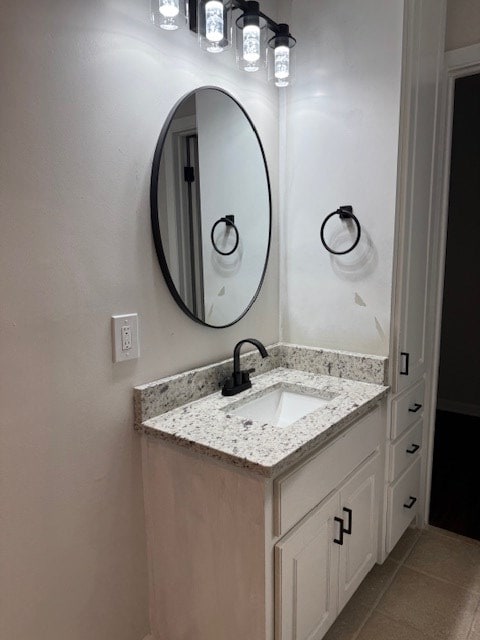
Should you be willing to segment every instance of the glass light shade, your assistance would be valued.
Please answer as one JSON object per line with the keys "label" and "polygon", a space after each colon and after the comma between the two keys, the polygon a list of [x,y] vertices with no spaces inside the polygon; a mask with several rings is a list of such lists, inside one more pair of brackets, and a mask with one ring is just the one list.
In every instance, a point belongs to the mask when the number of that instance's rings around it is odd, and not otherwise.
{"label": "glass light shade", "polygon": [[276,86],[280,88],[289,86],[293,81],[295,73],[295,56],[294,47],[297,41],[289,34],[288,25],[280,24],[280,33],[273,37],[268,43],[269,47],[268,74],[269,80],[274,82]]}
{"label": "glass light shade", "polygon": [[231,44],[231,6],[229,0],[198,0],[197,5],[197,24],[199,43],[202,48],[210,53],[219,53],[229,48]]}
{"label": "glass light shade", "polygon": [[187,4],[188,0],[151,0],[151,14],[152,22],[157,26],[168,31],[173,31],[185,26],[187,19]]}
{"label": "glass light shade", "polygon": [[162,16],[169,18],[174,18],[178,16],[179,12],[179,0],[159,0],[159,11]]}
{"label": "glass light shade", "polygon": [[277,46],[274,51],[274,76],[277,81],[283,81],[287,80],[290,74],[290,51],[289,47],[285,46]]}
{"label": "glass light shade", "polygon": [[259,61],[261,56],[260,47],[260,36],[261,34],[259,25],[248,25],[243,28],[243,57],[247,63],[251,63],[252,67]]}
{"label": "glass light shade", "polygon": [[236,58],[238,67],[243,70],[249,72],[257,72],[260,68],[265,67],[267,58],[266,53],[267,46],[266,37],[267,33],[266,22],[260,15],[253,15],[245,13],[236,20],[235,37]]}

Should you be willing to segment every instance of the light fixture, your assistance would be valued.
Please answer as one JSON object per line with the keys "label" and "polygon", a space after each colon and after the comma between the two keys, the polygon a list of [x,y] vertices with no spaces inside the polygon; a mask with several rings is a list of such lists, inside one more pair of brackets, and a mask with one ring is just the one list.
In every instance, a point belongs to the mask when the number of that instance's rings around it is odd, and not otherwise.
{"label": "light fixture", "polygon": [[[235,21],[235,43],[237,64],[242,69],[251,73],[257,71],[268,63],[269,69],[269,79],[273,79],[277,87],[286,87],[291,83],[294,73],[294,59],[292,50],[296,43],[295,38],[290,34],[288,25],[284,23],[278,24],[261,11],[258,0],[152,0],[152,20],[158,26],[167,30],[178,29],[186,19],[191,31],[197,32],[200,46],[210,53],[219,53],[229,48],[232,40],[232,12],[236,11],[241,12]],[[274,34],[267,43],[267,28]]]}
{"label": "light fixture", "polygon": [[276,87],[286,87],[291,83],[294,76],[295,62],[293,48],[296,43],[296,39],[291,36],[288,24],[280,23],[275,34],[268,42],[271,52],[269,62],[269,79],[274,80]]}
{"label": "light fixture", "polygon": [[237,66],[242,69],[248,72],[255,72],[266,64],[266,27],[267,23],[264,17],[260,13],[259,1],[254,0],[248,0],[241,16],[237,18],[235,34]]}
{"label": "light fixture", "polygon": [[231,8],[229,0],[198,0],[196,7],[196,13],[197,29],[200,46],[210,53],[219,53],[230,47],[231,43]]}
{"label": "light fixture", "polygon": [[157,26],[165,30],[172,31],[177,30],[185,24],[188,18],[188,5],[186,0],[151,0],[151,14],[152,22]]}

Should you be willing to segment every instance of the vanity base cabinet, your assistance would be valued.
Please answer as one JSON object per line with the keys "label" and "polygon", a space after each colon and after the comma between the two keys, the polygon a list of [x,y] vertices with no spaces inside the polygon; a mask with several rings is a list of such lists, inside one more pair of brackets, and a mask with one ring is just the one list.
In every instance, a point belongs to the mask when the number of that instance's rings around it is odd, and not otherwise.
{"label": "vanity base cabinet", "polygon": [[[266,478],[145,435],[142,448],[150,589],[151,636],[157,640],[320,640],[377,560],[379,519],[379,506],[383,501],[383,482],[385,470],[384,444],[386,433],[385,410],[378,407],[345,430],[322,449],[274,480]],[[279,535],[278,531],[279,499],[293,493],[278,493],[278,487],[299,489],[307,477],[318,478],[325,476],[335,460],[344,471],[332,487],[324,478],[317,488],[318,501]],[[350,440],[355,456],[346,445]]]}
{"label": "vanity base cabinet", "polygon": [[276,629],[275,640],[320,640],[373,566],[377,559],[377,542],[379,523],[379,496],[383,475],[382,458],[377,452],[353,474],[340,489],[318,506],[275,546],[276,604]]}
{"label": "vanity base cabinet", "polygon": [[265,505],[268,483],[265,479],[232,466],[223,465],[212,459],[149,437],[142,437],[142,448],[149,575],[150,615],[151,633],[155,640],[266,640],[266,548]]}

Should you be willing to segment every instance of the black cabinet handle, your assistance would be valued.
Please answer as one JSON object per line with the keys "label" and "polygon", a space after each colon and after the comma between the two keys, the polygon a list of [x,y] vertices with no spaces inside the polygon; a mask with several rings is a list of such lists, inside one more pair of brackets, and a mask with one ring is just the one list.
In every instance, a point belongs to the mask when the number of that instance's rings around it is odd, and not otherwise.
{"label": "black cabinet handle", "polygon": [[407,352],[401,352],[400,356],[404,358],[404,366],[400,371],[400,375],[409,375],[409,362],[410,354]]}
{"label": "black cabinet handle", "polygon": [[410,496],[409,498],[410,502],[406,504],[402,505],[407,509],[411,509],[417,501],[417,498]]}
{"label": "black cabinet handle", "polygon": [[407,449],[406,452],[406,453],[411,454],[413,454],[420,449],[420,445],[414,444],[412,444],[411,447],[411,449]]}
{"label": "black cabinet handle", "polygon": [[344,527],[343,530],[344,533],[350,535],[352,534],[352,519],[353,513],[351,509],[347,508],[343,508],[343,510],[348,516],[348,523],[347,527]]}
{"label": "black cabinet handle", "polygon": [[423,406],[422,404],[414,403],[413,407],[409,407],[408,411],[414,413],[418,412],[422,407]]}
{"label": "black cabinet handle", "polygon": [[334,538],[333,542],[339,545],[343,546],[344,542],[344,521],[343,519],[338,517],[334,517],[334,521],[339,523],[340,525],[339,535],[339,539]]}

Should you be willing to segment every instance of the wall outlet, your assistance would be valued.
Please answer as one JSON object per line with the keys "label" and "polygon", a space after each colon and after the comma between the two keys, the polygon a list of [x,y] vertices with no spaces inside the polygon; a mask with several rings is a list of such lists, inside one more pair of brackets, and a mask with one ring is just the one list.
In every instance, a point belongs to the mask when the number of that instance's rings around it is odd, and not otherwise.
{"label": "wall outlet", "polygon": [[129,351],[132,347],[132,336],[131,327],[128,323],[128,325],[121,326],[122,351]]}
{"label": "wall outlet", "polygon": [[112,316],[112,341],[113,361],[115,363],[138,358],[140,354],[139,349],[138,322],[138,314],[129,314],[125,315]]}

